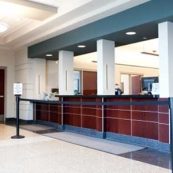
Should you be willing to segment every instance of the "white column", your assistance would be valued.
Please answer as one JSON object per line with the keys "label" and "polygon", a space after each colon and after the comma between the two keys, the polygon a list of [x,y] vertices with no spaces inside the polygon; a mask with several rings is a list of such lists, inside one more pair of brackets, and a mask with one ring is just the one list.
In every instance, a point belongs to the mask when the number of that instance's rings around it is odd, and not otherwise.
{"label": "white column", "polygon": [[159,24],[159,46],[160,62],[159,60],[160,66],[160,74],[159,79],[160,97],[173,97],[173,23],[169,22],[164,22]]}
{"label": "white column", "polygon": [[62,95],[72,95],[74,94],[73,87],[73,59],[74,53],[69,51],[65,51],[61,50],[63,51],[59,51],[59,94]]}
{"label": "white column", "polygon": [[115,93],[115,83],[114,79],[115,71],[114,52],[114,43],[113,41],[105,40],[102,39],[97,41],[97,94],[100,95],[114,95]]}

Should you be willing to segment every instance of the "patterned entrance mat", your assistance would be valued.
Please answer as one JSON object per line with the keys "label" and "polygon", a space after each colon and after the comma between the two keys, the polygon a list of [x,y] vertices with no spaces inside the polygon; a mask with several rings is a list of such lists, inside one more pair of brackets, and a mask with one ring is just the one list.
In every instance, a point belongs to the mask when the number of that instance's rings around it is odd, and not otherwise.
{"label": "patterned entrance mat", "polygon": [[56,132],[52,133],[47,133],[43,135],[50,137],[67,142],[82,146],[98,150],[109,153],[117,155],[127,153],[144,149],[144,147],[137,146],[128,144],[120,143],[121,142],[116,142],[104,139],[96,138],[83,135],[70,132]]}

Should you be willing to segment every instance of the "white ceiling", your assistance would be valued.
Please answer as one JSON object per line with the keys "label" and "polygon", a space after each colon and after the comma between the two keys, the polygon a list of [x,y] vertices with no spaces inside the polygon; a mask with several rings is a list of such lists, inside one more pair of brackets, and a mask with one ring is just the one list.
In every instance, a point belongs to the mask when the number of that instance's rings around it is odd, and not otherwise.
{"label": "white ceiling", "polygon": [[65,0],[29,0],[29,1],[41,3],[47,5],[56,6],[57,7]]}
{"label": "white ceiling", "polygon": [[[114,14],[127,9],[145,2],[150,0],[26,0],[28,1],[37,2],[43,4],[51,6],[58,7],[58,13],[42,21],[29,18],[25,16],[15,16],[5,15],[0,13],[0,22],[2,21],[7,23],[9,27],[8,31],[4,33],[0,33],[0,45],[4,47],[4,46],[11,49],[18,49],[24,46],[32,45],[33,44],[55,36],[74,29],[107,16]],[[25,0],[5,0],[7,1],[27,1]],[[5,1],[4,0],[0,0],[0,2]]]}
{"label": "white ceiling", "polygon": [[41,22],[33,19],[32,19],[21,17],[16,17],[6,16],[0,15],[0,21],[7,24],[9,28],[8,29],[6,32],[2,33],[0,33],[0,44],[6,44],[6,38],[11,37],[9,36],[15,35],[16,32],[21,31],[21,32],[25,30],[26,33],[27,31],[27,30],[31,29],[35,26],[36,26]]}
{"label": "white ceiling", "polygon": [[[160,57],[149,54],[143,54],[140,52],[144,52],[153,53],[154,50],[158,55],[158,39],[151,39],[153,40],[149,40],[137,43],[127,45],[115,48],[115,63],[120,64],[132,65],[139,66],[157,68],[159,68],[159,58]],[[89,67],[95,69],[97,64],[94,62],[97,62],[97,53],[95,52],[91,53],[90,53],[74,57],[74,62],[77,64],[79,64],[79,67]]]}

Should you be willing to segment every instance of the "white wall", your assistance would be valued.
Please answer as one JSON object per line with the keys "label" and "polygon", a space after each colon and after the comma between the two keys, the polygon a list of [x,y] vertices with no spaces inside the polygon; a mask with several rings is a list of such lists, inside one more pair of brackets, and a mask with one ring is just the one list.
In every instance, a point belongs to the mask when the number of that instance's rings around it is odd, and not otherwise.
{"label": "white wall", "polygon": [[15,81],[17,82],[21,82],[23,85],[23,93],[22,97],[24,97],[24,98],[28,96],[33,97],[33,82],[32,80],[34,76],[32,76],[33,72],[32,74],[32,62],[31,60],[27,58],[27,48],[23,48],[25,49],[19,50],[19,51],[15,53]]}
{"label": "white wall", "polygon": [[[37,99],[42,97],[42,93],[46,90],[46,61],[43,59],[29,59],[27,56],[27,48],[23,48],[15,53],[15,81],[23,83],[23,93],[22,97],[25,98],[33,98]],[[31,104],[28,102],[21,102],[20,107],[20,118],[26,120],[32,120],[33,118],[33,109],[32,104]]]}
{"label": "white wall", "polygon": [[46,72],[46,79],[47,77],[46,82],[46,88],[47,92],[51,92],[51,88],[59,88],[58,71],[59,71],[58,68],[58,62],[56,61],[47,60],[46,65],[46,69],[47,67]]}
{"label": "white wall", "polygon": [[34,93],[33,98],[40,99],[44,98],[43,97],[43,93],[47,92],[46,91],[46,60],[44,59],[34,59],[30,60],[32,61],[32,68],[33,84],[34,89],[33,91]]}
{"label": "white wall", "polygon": [[12,51],[8,49],[0,49],[0,68],[6,68],[5,91],[5,116],[6,118],[13,117],[15,116],[14,101],[13,89],[14,77],[14,72],[15,60],[13,51]]}
{"label": "white wall", "polygon": [[[33,88],[34,90],[32,79],[33,78],[32,73],[32,68],[31,63],[32,63],[27,57],[27,48],[23,48],[25,49],[20,50],[15,53],[15,82],[19,82],[23,84],[23,93],[21,97],[24,98],[33,97]],[[29,120],[33,119],[33,113],[32,104],[31,104],[28,102],[21,102],[20,105],[20,118],[25,120]]]}

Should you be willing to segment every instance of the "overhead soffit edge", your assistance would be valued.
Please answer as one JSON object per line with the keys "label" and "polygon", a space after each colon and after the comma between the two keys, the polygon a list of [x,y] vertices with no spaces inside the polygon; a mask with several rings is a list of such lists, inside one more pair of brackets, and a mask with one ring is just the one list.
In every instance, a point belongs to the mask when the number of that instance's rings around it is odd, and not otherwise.
{"label": "overhead soffit edge", "polygon": [[[100,8],[101,12],[99,15],[94,5],[87,4],[86,3],[85,7],[80,7],[80,15],[82,11],[82,13],[88,9],[90,5],[92,6],[92,11],[94,8],[97,12],[87,13],[89,14],[87,18],[81,18],[82,20],[84,19],[84,21],[80,22],[79,17],[79,15],[77,19],[79,20],[77,24],[76,22],[76,18],[73,23],[74,24],[71,23],[72,19],[72,16],[77,13],[75,13],[74,10],[70,11],[71,12],[62,16],[60,11],[60,15],[52,20],[47,21],[46,23],[42,24],[34,30],[28,34],[28,38],[26,34],[23,37],[25,41],[25,44],[30,46],[46,40],[57,36],[80,27],[96,21],[101,19],[112,15],[113,14],[118,13],[127,8],[131,8],[138,5],[145,3],[150,0],[133,0],[133,2],[130,1],[132,0],[125,0],[122,2],[119,0],[114,1],[116,2],[111,1],[111,6],[107,4],[104,8]],[[15,35],[13,39],[13,37],[5,41],[9,42],[13,42],[11,45],[13,44],[13,47],[15,47],[15,49],[20,46],[23,45],[23,41],[15,42],[14,38],[16,38]],[[65,25],[70,19],[69,26]],[[105,11],[108,7],[111,9],[107,10],[110,12],[105,12]],[[123,2],[128,4],[128,6],[123,4]],[[91,18],[91,14],[93,15],[92,20]],[[51,26],[52,27],[48,27],[46,26]],[[116,7],[114,6],[117,5]],[[79,12],[79,7],[78,10]]]}
{"label": "overhead soffit edge", "polygon": [[[124,0],[121,2],[120,0],[116,0],[115,2],[112,0],[112,3],[105,5],[103,9],[102,7],[100,10],[101,13],[97,14],[98,13],[97,9],[96,12],[88,13],[89,14],[82,22],[78,21],[78,23],[76,23],[75,19],[73,25],[70,21],[67,27],[66,24],[67,20],[66,19],[62,20],[62,17],[60,21],[61,12],[60,11],[59,15],[54,15],[59,16],[55,18],[51,18],[51,20],[47,20],[43,23],[45,24],[38,25],[34,28],[32,32],[26,33],[22,35],[19,35],[23,32],[22,31],[18,31],[14,34],[6,38],[6,43],[10,46],[16,49],[20,48],[24,44],[27,46],[33,45],[51,38],[56,36],[83,26],[101,19],[112,15],[113,14],[118,13],[127,8],[130,8],[147,2],[151,0],[132,0]],[[66,15],[64,16],[63,14],[63,18],[66,16],[67,19],[68,19],[69,17],[71,22],[73,12],[71,11],[72,14]],[[89,5],[88,3],[85,7],[82,7],[83,10],[80,10],[80,13],[86,11],[83,9],[88,9]],[[107,13],[106,11],[103,11],[107,9],[107,8],[110,8]],[[95,6],[91,5],[93,9],[96,9]],[[61,21],[63,21],[63,22],[63,23],[56,25]],[[35,2],[35,0],[27,0],[30,1]],[[49,26],[51,25],[51,27],[46,27],[46,25]],[[91,15],[93,15],[92,19],[91,20]],[[21,3],[21,0],[17,0],[18,2],[20,1]],[[123,2],[124,3],[126,4],[124,6]],[[8,0],[6,1],[10,1],[12,0]],[[22,0],[22,4],[24,1]],[[64,21],[66,21],[65,25]],[[19,40],[18,36],[20,36]],[[114,6],[117,5],[117,7]]]}

